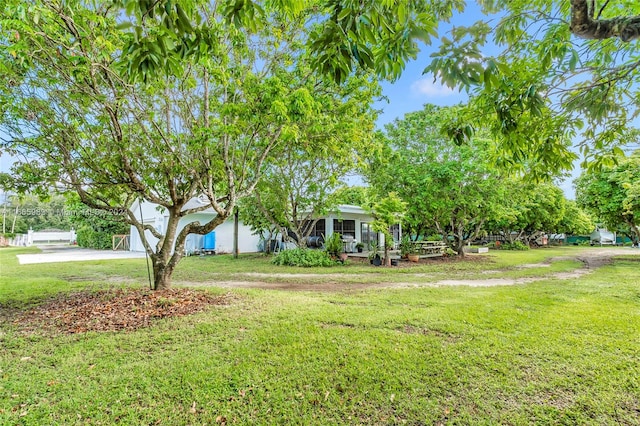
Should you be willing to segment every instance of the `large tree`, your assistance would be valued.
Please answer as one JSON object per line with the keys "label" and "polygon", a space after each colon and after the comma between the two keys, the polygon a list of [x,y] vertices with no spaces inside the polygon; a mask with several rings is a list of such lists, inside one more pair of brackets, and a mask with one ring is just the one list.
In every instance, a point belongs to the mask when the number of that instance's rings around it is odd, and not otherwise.
{"label": "large tree", "polygon": [[587,214],[572,201],[566,199],[561,189],[549,182],[532,182],[528,180],[517,178],[508,178],[505,183],[504,199],[498,214],[486,223],[487,233],[500,235],[508,242],[520,241],[531,244],[542,234],[560,233],[577,234],[590,233],[593,229],[593,225]]}
{"label": "large tree", "polygon": [[[111,3],[55,2],[33,2],[28,5],[16,0],[5,2],[0,27],[0,71],[7,82],[0,87],[1,133],[8,135],[1,147],[18,158],[12,174],[15,189],[49,191],[47,184],[77,192],[82,202],[92,208],[120,212],[137,230],[153,263],[155,289],[170,287],[171,274],[184,253],[184,242],[189,233],[206,234],[228,218],[240,198],[251,193],[260,179],[265,162],[285,145],[315,143],[299,137],[307,119],[322,113],[325,84],[310,70],[310,60],[303,47],[314,26],[303,9],[294,18],[265,6],[262,24],[254,29],[232,24],[219,3],[192,1],[188,5],[201,22],[196,39],[185,33],[182,41],[161,37],[168,24],[157,15],[147,16],[133,32],[122,32],[122,12]],[[137,210],[131,208],[136,199],[157,203],[169,217],[163,233],[142,221]],[[209,208],[217,213],[208,223],[191,222],[180,231],[178,224],[182,217]],[[139,73],[167,59],[165,70],[139,79]],[[141,43],[148,42],[150,53],[142,59],[135,54]],[[186,205],[197,195],[202,203]],[[158,238],[154,247],[146,235]],[[167,52],[183,52],[182,59]],[[158,44],[150,42],[157,35]]]}
{"label": "large tree", "polygon": [[332,195],[332,202],[336,204],[341,204],[354,205],[364,207],[368,206],[370,197],[369,192],[370,192],[370,188],[363,186],[351,186],[343,185],[336,190]]}
{"label": "large tree", "polygon": [[626,234],[636,245],[640,240],[640,151],[628,157],[620,158],[618,165],[584,173],[576,180],[576,195],[578,204],[592,213],[595,218],[610,229]]}
{"label": "large tree", "polygon": [[[627,42],[640,38],[640,12],[637,8],[637,4],[626,2],[617,2],[618,4],[611,4],[616,2],[604,1],[599,4],[594,0],[571,0],[571,11],[570,28],[572,33],[580,37],[591,39],[606,39],[616,37],[620,38],[623,42]],[[636,6],[635,10],[632,6]],[[629,14],[625,16],[625,12]]]}
{"label": "large tree", "polygon": [[478,236],[486,222],[500,210],[500,203],[504,201],[502,195],[503,188],[498,170],[492,165],[493,161],[491,145],[486,139],[471,138],[468,143],[458,145],[442,134],[439,124],[457,112],[457,108],[440,108],[427,104],[423,110],[410,113],[386,126],[385,133],[379,135],[383,147],[372,160],[365,177],[380,195],[395,191],[407,205],[403,222],[404,230],[417,236],[433,232],[438,232],[457,254],[464,257],[464,244]]}
{"label": "large tree", "polygon": [[531,185],[525,184],[524,188],[528,187],[528,196],[523,200],[519,214],[519,219],[516,226],[513,230],[518,232],[523,237],[524,241],[533,244],[540,235],[557,232],[560,223],[565,215],[566,207],[566,200],[561,189],[550,183],[541,183],[543,184]]}
{"label": "large tree", "polygon": [[[300,138],[310,142],[306,144],[284,146],[279,156],[266,164],[264,175],[251,198],[244,203],[244,218],[256,231],[265,226],[265,217],[269,224],[268,228],[276,227],[286,240],[290,234],[303,248],[318,219],[329,210],[336,206],[338,199],[332,194],[343,184],[342,180],[348,172],[353,172],[361,161],[361,153],[370,150],[374,125],[375,113],[371,107],[373,97],[379,94],[379,84],[371,81],[369,76],[351,77],[344,87],[334,86],[332,97],[326,91],[320,113],[308,118],[304,126],[300,130]],[[346,93],[351,94],[350,99],[344,100]]]}
{"label": "large tree", "polygon": [[588,235],[596,228],[590,215],[573,200],[566,200],[565,214],[557,226],[557,233],[562,233],[572,235]]}
{"label": "large tree", "polygon": [[319,157],[316,153],[303,150],[285,152],[275,164],[268,166],[264,176],[251,197],[247,201],[247,207],[256,210],[263,218],[257,218],[256,214],[246,215],[244,219],[255,219],[248,222],[254,229],[258,230],[265,225],[263,219],[267,219],[269,227],[276,227],[286,241],[291,236],[300,247],[306,247],[306,242],[319,218],[335,205],[332,202],[331,194],[340,184],[339,178],[345,173],[344,165],[339,162],[333,162],[331,157]]}

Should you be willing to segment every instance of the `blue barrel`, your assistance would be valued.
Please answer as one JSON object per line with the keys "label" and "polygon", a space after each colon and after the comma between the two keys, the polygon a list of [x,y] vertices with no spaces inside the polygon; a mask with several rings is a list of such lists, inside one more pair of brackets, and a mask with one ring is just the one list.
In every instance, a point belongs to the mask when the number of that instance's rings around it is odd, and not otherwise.
{"label": "blue barrel", "polygon": [[215,246],[216,240],[215,231],[213,231],[204,235],[204,244],[203,249],[206,250],[215,250]]}

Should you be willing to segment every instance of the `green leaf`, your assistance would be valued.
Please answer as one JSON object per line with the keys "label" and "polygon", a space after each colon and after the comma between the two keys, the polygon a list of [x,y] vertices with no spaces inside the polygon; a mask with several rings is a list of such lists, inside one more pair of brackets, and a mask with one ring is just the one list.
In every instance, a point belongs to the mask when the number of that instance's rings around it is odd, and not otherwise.
{"label": "green leaf", "polygon": [[125,21],[120,23],[115,27],[119,30],[125,30],[133,27],[133,25],[131,22]]}

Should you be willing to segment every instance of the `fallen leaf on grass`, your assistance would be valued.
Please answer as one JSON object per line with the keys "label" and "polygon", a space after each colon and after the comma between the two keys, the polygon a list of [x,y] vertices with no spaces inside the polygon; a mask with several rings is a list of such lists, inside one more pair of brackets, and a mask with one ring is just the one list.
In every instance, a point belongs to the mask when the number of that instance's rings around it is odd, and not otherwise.
{"label": "fallen leaf on grass", "polygon": [[[41,328],[46,330],[71,334],[92,331],[102,332],[107,331],[134,330],[148,326],[157,319],[194,314],[214,305],[228,305],[229,295],[215,296],[203,291],[187,289],[174,289],[158,291],[123,289],[115,290],[88,291],[60,294],[29,310],[17,312],[12,319],[13,323],[25,331],[34,331]],[[172,299],[172,304],[161,303],[157,304],[157,300]],[[23,357],[21,361],[27,361],[32,357]]]}

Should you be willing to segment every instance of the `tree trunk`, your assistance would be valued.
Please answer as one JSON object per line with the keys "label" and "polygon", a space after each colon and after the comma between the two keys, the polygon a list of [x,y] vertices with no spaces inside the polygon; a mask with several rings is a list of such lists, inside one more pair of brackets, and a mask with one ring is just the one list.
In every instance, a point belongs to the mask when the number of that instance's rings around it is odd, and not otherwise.
{"label": "tree trunk", "polygon": [[234,210],[234,225],[233,246],[233,255],[234,259],[238,258],[239,251],[238,244],[239,222],[239,211],[237,205]]}
{"label": "tree trunk", "polygon": [[460,226],[456,228],[452,228],[454,235],[454,239],[453,243],[455,244],[454,250],[457,254],[457,256],[461,258],[465,256],[464,247],[465,240],[464,235],[464,229]]}
{"label": "tree trunk", "polygon": [[640,247],[640,228],[632,221],[627,221],[628,226],[629,224],[630,230],[630,238],[632,241],[632,245]]}
{"label": "tree trunk", "polygon": [[154,290],[163,290],[171,288],[171,277],[174,270],[182,256],[186,236],[183,232],[177,235],[177,229],[180,217],[175,214],[173,210],[169,210],[169,217],[166,232],[159,245],[159,251],[155,254],[151,256],[153,266]]}
{"label": "tree trunk", "polygon": [[14,217],[12,222],[11,233],[13,234],[15,231],[15,225],[18,214],[18,206],[16,206]]}
{"label": "tree trunk", "polygon": [[153,290],[165,290],[171,288],[171,282],[172,274],[174,270],[174,266],[172,266],[171,262],[168,263],[163,261],[160,259],[154,259],[152,263],[153,263]]}

